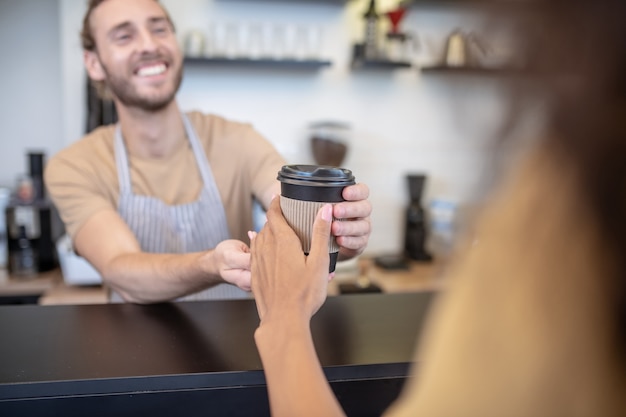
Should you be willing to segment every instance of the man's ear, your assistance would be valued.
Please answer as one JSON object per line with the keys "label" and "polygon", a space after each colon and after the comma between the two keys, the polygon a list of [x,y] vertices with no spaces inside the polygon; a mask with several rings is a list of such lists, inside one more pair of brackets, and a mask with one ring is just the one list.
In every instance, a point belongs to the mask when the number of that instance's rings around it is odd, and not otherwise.
{"label": "man's ear", "polygon": [[97,81],[101,81],[105,80],[106,76],[105,72],[96,53],[92,51],[83,51],[83,56],[85,67],[88,73],[89,77],[93,80]]}

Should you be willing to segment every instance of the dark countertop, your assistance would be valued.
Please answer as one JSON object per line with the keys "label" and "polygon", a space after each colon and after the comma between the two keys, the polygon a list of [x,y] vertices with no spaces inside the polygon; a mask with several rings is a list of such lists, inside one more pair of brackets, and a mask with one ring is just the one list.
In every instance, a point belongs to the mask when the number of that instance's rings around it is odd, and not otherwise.
{"label": "dark countertop", "polygon": [[[67,306],[0,306],[0,415],[145,415],[149,412],[153,415],[267,415],[267,398],[261,362],[252,337],[259,321],[253,300],[218,301],[165,303],[145,306],[125,304]],[[330,297],[312,321],[312,330],[319,357],[325,372],[346,411],[358,415],[380,412],[394,399],[408,374],[415,343],[434,293],[409,293],[405,294],[377,294]]]}

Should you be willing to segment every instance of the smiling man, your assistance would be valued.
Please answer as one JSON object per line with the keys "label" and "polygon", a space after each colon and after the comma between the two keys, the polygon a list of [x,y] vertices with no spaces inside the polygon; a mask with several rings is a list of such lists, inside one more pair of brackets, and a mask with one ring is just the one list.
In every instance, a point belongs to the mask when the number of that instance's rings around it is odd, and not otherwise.
{"label": "smiling man", "polygon": [[[122,21],[104,33],[104,39],[114,47],[89,50],[85,51],[85,60],[93,80],[100,81],[106,79],[109,87],[120,102],[127,106],[143,108],[147,110],[161,110],[171,103],[182,80],[182,66],[180,55],[172,52],[176,50],[175,38],[173,34],[173,25],[168,17],[156,15],[147,19],[144,28],[139,28],[130,20]],[[125,5],[125,11],[141,20],[141,10],[138,4],[133,3]],[[134,43],[138,41],[147,43],[144,53],[130,57]],[[107,19],[106,11],[94,10],[94,16],[103,15],[103,19]],[[119,20],[109,15],[107,20],[113,24]],[[117,12],[111,7],[108,14]],[[138,84],[133,84],[133,77]],[[93,29],[98,32],[98,26]]]}
{"label": "smiling man", "polygon": [[[169,15],[157,0],[91,0],[83,23],[82,39],[85,66],[91,80],[101,94],[106,94],[113,99],[119,118],[118,125],[100,127],[52,158],[46,167],[45,181],[77,252],[93,265],[113,292],[113,298],[142,303],[178,299],[236,298],[248,296],[250,285],[250,257],[246,231],[252,229],[252,202],[256,198],[265,208],[281,190],[275,176],[285,162],[269,142],[249,125],[198,112],[182,113],[175,99],[182,77],[182,56]],[[343,197],[348,201],[335,205],[334,218],[349,220],[332,224],[340,247],[340,257],[345,259],[363,252],[370,235],[368,186],[359,184],[345,188]]]}

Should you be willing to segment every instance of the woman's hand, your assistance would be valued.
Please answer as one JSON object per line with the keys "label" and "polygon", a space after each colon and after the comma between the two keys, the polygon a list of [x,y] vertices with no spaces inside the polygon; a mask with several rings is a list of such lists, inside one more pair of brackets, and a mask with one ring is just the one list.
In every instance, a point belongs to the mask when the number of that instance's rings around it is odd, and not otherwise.
{"label": "woman's hand", "polygon": [[251,255],[252,289],[254,293],[261,324],[272,320],[280,322],[286,318],[308,320],[316,313],[323,303],[327,294],[329,257],[328,246],[332,221],[332,206],[328,203],[320,209],[314,222],[310,252],[308,256],[304,255],[299,239],[284,218],[280,208],[279,198],[274,198],[267,212],[267,222],[258,235],[251,234]]}

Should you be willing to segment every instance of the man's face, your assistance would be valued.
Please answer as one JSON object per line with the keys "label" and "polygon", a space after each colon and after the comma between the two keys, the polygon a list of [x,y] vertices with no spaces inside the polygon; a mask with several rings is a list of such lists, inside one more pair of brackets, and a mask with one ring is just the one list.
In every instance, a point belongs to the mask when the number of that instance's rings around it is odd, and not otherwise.
{"label": "man's face", "polygon": [[105,81],[118,100],[124,105],[151,111],[162,109],[173,100],[182,80],[182,56],[171,24],[161,6],[155,0],[107,0],[100,4],[92,13],[90,22],[96,45],[95,53],[86,52],[87,68],[92,79]]}

